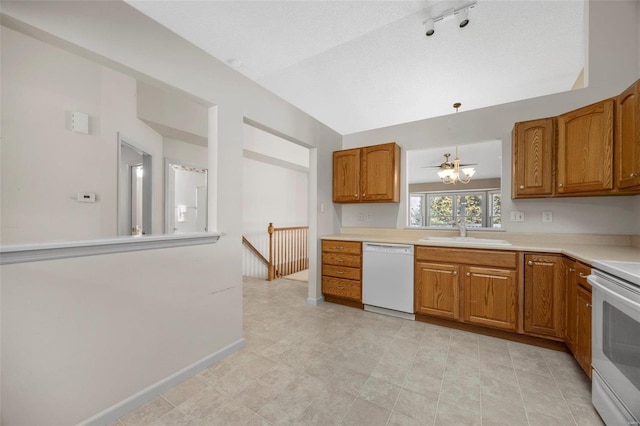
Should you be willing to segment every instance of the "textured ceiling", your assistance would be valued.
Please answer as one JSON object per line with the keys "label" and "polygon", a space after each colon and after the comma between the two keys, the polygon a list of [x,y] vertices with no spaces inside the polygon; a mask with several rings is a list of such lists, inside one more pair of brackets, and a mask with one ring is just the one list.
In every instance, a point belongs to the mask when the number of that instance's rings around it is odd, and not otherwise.
{"label": "textured ceiling", "polygon": [[469,25],[461,30],[453,16],[437,22],[435,36],[425,37],[424,23],[429,13],[461,3],[457,1],[216,1],[128,1],[132,6],[224,62],[241,60],[240,72],[342,134],[350,133],[453,113],[453,102],[462,102],[462,111],[570,90],[584,65],[584,2],[580,0],[479,0],[471,11]]}

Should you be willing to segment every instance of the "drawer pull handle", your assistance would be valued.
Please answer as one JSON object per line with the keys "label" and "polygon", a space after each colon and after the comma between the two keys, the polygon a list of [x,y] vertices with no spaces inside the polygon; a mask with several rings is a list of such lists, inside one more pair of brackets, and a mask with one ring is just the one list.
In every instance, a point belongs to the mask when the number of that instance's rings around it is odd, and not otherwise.
{"label": "drawer pull handle", "polygon": [[533,266],[533,261],[529,261],[526,263],[530,266]]}
{"label": "drawer pull handle", "polygon": [[630,177],[637,177],[638,175],[638,173],[634,172],[630,174]]}
{"label": "drawer pull handle", "polygon": [[571,273],[575,272],[575,269],[573,268],[569,268],[569,272]]}
{"label": "drawer pull handle", "polygon": [[336,247],[340,250],[343,250],[344,248],[344,246],[343,246]]}
{"label": "drawer pull handle", "polygon": [[466,275],[467,277],[471,277],[471,273],[469,272],[467,272]]}
{"label": "drawer pull handle", "polygon": [[587,308],[592,308],[592,304],[588,303],[586,305]]}
{"label": "drawer pull handle", "polygon": [[342,274],[340,275],[344,274],[344,271],[336,271],[337,274]]}
{"label": "drawer pull handle", "polygon": [[581,278],[587,278],[587,276],[582,273],[580,273],[577,275]]}
{"label": "drawer pull handle", "polygon": [[343,286],[337,286],[335,287],[339,290],[344,290],[345,287]]}
{"label": "drawer pull handle", "polygon": [[336,261],[339,262],[344,262],[344,259],[341,258],[337,258]]}

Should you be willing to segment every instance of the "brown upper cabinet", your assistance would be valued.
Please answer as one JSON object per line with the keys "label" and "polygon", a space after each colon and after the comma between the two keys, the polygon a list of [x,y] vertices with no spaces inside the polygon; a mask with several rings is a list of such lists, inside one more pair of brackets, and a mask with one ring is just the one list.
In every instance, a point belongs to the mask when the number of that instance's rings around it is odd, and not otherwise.
{"label": "brown upper cabinet", "polygon": [[513,132],[512,198],[546,197],[553,195],[553,178],[554,146],[556,134],[556,118],[546,118],[531,121],[516,123]]}
{"label": "brown upper cabinet", "polygon": [[399,202],[400,196],[400,148],[395,142],[390,143],[333,152],[333,203],[380,202]]}
{"label": "brown upper cabinet", "polygon": [[613,189],[613,169],[614,99],[608,99],[559,116],[558,121],[558,153],[556,191],[558,195],[600,192]]}
{"label": "brown upper cabinet", "polygon": [[615,155],[616,181],[617,187],[623,191],[635,189],[640,189],[640,80],[639,80],[618,96],[616,104]]}
{"label": "brown upper cabinet", "polygon": [[574,197],[578,196],[629,195],[640,194],[640,79],[620,95],[555,117],[516,123],[513,130],[512,179],[512,198]]}

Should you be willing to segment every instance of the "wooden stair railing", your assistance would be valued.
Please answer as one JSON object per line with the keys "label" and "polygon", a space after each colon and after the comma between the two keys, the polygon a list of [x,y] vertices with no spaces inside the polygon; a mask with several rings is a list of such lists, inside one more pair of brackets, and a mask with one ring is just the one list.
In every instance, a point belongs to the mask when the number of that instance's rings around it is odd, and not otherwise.
{"label": "wooden stair railing", "polygon": [[269,239],[269,254],[270,268],[268,272],[268,280],[289,275],[309,268],[308,251],[308,226],[275,228],[271,222],[268,227]]}
{"label": "wooden stair railing", "polygon": [[280,277],[289,275],[309,268],[308,250],[308,227],[291,227],[275,228],[271,222],[267,229],[269,236],[269,257],[268,259],[257,249],[253,245],[246,237],[242,236],[242,241],[253,254],[257,256],[259,260],[267,266],[267,280],[270,281]]}

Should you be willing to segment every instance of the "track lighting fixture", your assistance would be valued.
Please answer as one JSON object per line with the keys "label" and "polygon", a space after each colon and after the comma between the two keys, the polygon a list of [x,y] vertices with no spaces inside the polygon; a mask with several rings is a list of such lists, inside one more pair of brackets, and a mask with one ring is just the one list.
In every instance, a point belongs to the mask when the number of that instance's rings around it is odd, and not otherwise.
{"label": "track lighting fixture", "polygon": [[455,13],[456,16],[458,20],[459,27],[462,28],[466,26],[469,22],[469,17],[468,19],[469,13],[469,8],[464,8]]}
{"label": "track lighting fixture", "polygon": [[434,34],[435,30],[434,29],[434,20],[432,19],[428,19],[425,24],[426,24],[426,36],[430,36]]}
{"label": "track lighting fixture", "polygon": [[469,12],[471,8],[475,7],[477,0],[468,0],[454,8],[450,8],[440,13],[433,15],[433,9],[428,19],[424,22],[426,29],[426,36],[432,36],[435,32],[434,23],[442,20],[452,15],[456,16],[460,28],[463,28],[467,26],[469,22]]}

